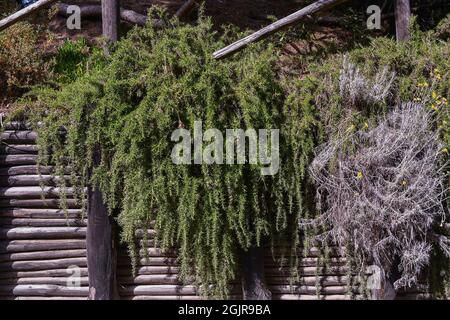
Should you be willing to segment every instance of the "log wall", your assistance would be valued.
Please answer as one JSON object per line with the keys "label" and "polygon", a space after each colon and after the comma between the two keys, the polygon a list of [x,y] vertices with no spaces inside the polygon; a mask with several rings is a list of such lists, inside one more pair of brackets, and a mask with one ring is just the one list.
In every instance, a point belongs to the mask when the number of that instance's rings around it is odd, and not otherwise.
{"label": "log wall", "polygon": [[82,217],[81,210],[70,196],[70,189],[68,195],[70,208],[66,216],[59,207],[57,180],[52,174],[54,169],[50,167],[42,167],[40,176],[36,165],[37,155],[36,134],[20,124],[13,123],[6,126],[1,134],[0,157],[0,299],[86,299],[88,294],[88,277],[86,259],[86,219]]}
{"label": "log wall", "polygon": [[[68,203],[70,207],[67,217],[59,208],[57,180],[53,175],[53,167],[41,167],[39,176],[36,164],[37,157],[36,134],[19,124],[9,124],[1,134],[0,145],[0,299],[88,299],[88,274],[86,256],[86,221],[74,199],[69,198]],[[178,266],[176,252],[164,253],[159,249],[154,247],[153,239],[155,234],[155,230],[147,230],[148,238],[144,240],[140,231],[137,235],[140,257],[136,272],[133,277],[130,259],[125,248],[119,250],[117,268],[117,280],[121,299],[131,300],[160,299],[202,299],[193,285],[183,285],[178,278]],[[299,270],[300,278],[295,284],[290,283],[288,267],[281,268],[278,259],[286,248],[277,248],[274,256],[268,247],[265,256],[265,271],[267,284],[273,295],[273,299],[292,300],[341,300],[350,299],[349,293],[346,260],[337,248],[332,248],[330,255],[331,267],[325,268],[320,266],[319,249],[314,248],[300,262]],[[412,289],[401,295],[401,298],[414,299],[429,297],[422,290]],[[239,281],[233,287],[231,298],[242,299],[242,290]],[[143,241],[147,241],[146,255],[142,246]],[[352,298],[359,298],[360,294],[357,290]]]}

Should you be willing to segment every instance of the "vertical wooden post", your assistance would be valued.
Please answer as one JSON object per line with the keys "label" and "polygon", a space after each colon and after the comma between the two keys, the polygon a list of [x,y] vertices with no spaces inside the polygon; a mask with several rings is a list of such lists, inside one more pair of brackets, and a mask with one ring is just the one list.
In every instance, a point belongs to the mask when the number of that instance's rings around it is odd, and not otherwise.
{"label": "vertical wooden post", "polygon": [[403,41],[408,40],[410,36],[409,29],[409,25],[411,13],[410,4],[410,0],[396,0],[395,7],[395,17],[396,31],[396,35],[397,41]]}
{"label": "vertical wooden post", "polygon": [[[109,300],[118,298],[116,278],[116,270],[117,250],[115,232],[115,221],[110,217],[101,192],[97,186],[90,184],[88,187],[88,217],[87,240],[87,258],[89,282],[89,299],[94,300]],[[119,37],[120,4],[119,0],[102,0],[103,35],[111,42],[117,41]],[[95,168],[99,166],[101,162],[101,150],[99,145],[94,151],[92,167]]]}
{"label": "vertical wooden post", "polygon": [[120,13],[120,0],[102,0],[102,20],[103,36],[107,38],[110,42],[116,42],[119,38]]}
{"label": "vertical wooden post", "polygon": [[[89,299],[94,300],[111,300],[117,298],[116,273],[116,252],[115,229],[114,221],[109,215],[101,193],[97,186],[90,184],[88,188],[88,216],[87,239],[87,258],[89,281]],[[98,149],[94,151],[93,167],[99,167],[101,159],[101,154]]]}
{"label": "vertical wooden post", "polygon": [[265,282],[264,267],[264,249],[261,247],[257,247],[255,246],[248,249],[248,251],[243,253],[243,271],[242,278],[243,300],[269,300],[272,298],[272,294],[267,287]]}

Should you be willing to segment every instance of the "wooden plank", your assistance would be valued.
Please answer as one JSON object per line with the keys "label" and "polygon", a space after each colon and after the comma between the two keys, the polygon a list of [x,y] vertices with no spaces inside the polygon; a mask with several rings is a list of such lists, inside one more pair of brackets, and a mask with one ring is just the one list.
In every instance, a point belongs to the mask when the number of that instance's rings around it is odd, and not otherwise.
{"label": "wooden plank", "polygon": [[250,35],[218,51],[214,52],[213,57],[216,59],[224,58],[241,50],[250,44],[260,40],[278,31],[298,23],[300,20],[320,11],[326,10],[347,0],[319,0],[296,12]]}
{"label": "wooden plank", "polygon": [[18,22],[24,19],[30,15],[38,10],[55,2],[57,1],[55,0],[40,0],[33,4],[32,4],[5,18],[0,21],[0,31],[1,31]]}

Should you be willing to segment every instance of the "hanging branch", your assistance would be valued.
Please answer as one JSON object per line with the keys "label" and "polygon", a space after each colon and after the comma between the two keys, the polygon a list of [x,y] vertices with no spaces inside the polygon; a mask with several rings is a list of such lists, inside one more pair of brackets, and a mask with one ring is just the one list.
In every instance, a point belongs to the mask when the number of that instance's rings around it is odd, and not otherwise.
{"label": "hanging branch", "polygon": [[241,50],[250,44],[260,40],[280,30],[298,23],[302,19],[307,17],[312,14],[325,10],[346,1],[347,0],[319,0],[304,8],[272,24],[240,40],[222,49],[217,51],[213,54],[214,58],[219,59],[226,57]]}

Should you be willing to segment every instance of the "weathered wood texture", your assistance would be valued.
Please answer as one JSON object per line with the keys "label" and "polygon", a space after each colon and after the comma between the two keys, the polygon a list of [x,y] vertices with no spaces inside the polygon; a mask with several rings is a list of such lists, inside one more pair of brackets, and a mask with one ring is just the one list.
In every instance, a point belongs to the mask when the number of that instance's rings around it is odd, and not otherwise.
{"label": "weathered wood texture", "polygon": [[77,202],[73,197],[70,188],[68,193],[70,209],[65,212],[58,208],[60,203],[58,197],[61,190],[55,187],[61,178],[53,176],[54,171],[52,166],[41,167],[39,172],[36,162],[37,156],[36,133],[29,130],[29,126],[22,123],[5,124],[6,131],[1,132],[0,163],[0,299],[28,300],[33,299],[88,299],[88,278],[86,252],[86,232],[87,222]]}
{"label": "weathered wood texture", "polygon": [[395,17],[396,31],[396,35],[397,41],[403,41],[408,40],[410,36],[409,27],[410,17],[411,15],[410,0],[396,0],[395,7]]}

